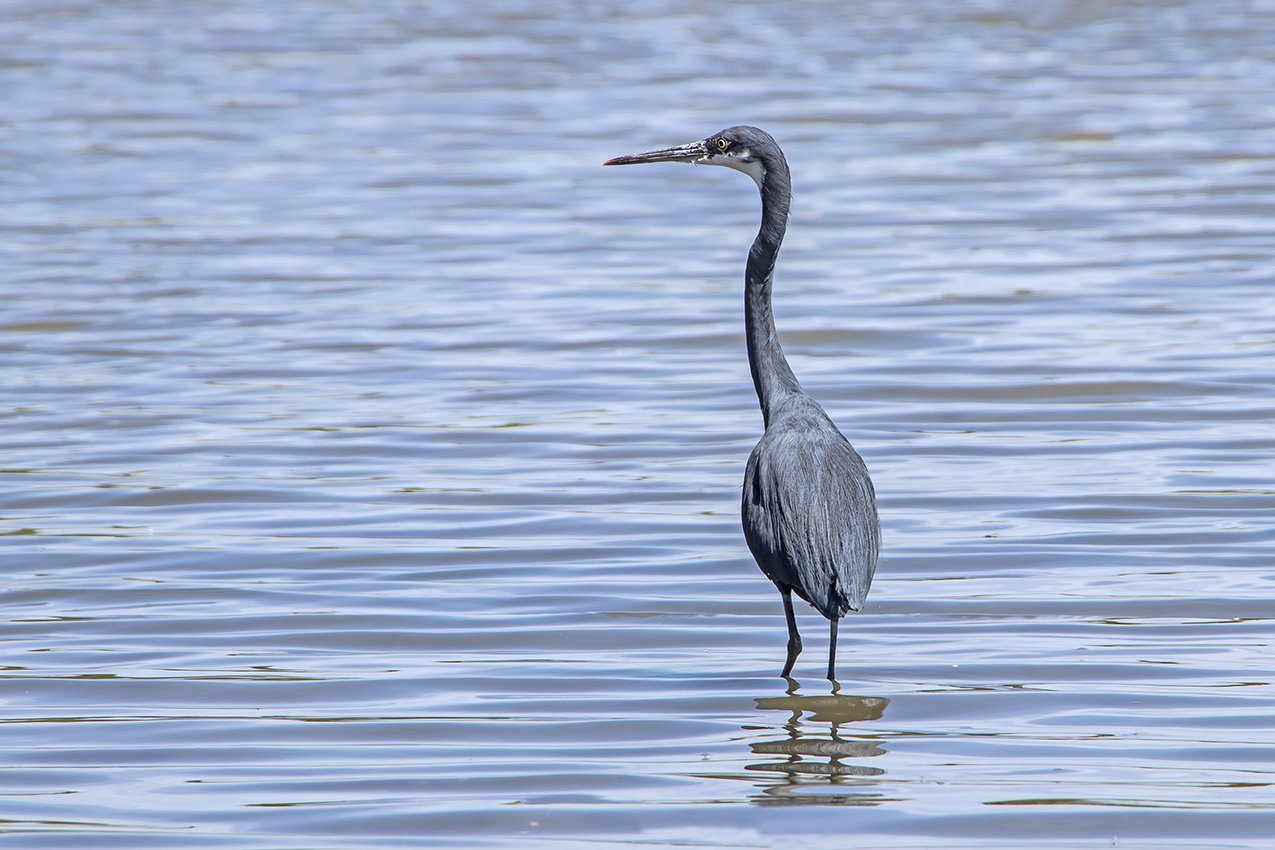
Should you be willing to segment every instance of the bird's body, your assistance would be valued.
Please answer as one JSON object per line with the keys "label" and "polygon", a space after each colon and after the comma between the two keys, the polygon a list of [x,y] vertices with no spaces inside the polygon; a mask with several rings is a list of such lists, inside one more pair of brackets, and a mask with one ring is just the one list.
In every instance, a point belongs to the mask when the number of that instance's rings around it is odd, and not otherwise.
{"label": "bird's body", "polygon": [[747,463],[742,498],[742,514],[745,538],[762,572],[780,587],[789,587],[831,621],[862,607],[873,576],[879,540],[870,523],[856,523],[853,517],[876,519],[874,491],[864,462],[815,401],[802,394],[789,400],[753,450]]}
{"label": "bird's body", "polygon": [[745,276],[745,325],[750,366],[766,429],[748,459],[742,495],[742,516],[745,539],[759,567],[781,592],[789,633],[787,661],[781,675],[788,676],[802,648],[791,603],[792,592],[808,602],[830,621],[828,679],[834,679],[838,620],[848,612],[860,609],[868,592],[878,559],[880,533],[873,486],[864,462],[814,399],[804,393],[781,350],[774,325],[770,296],[776,259],[786,228],[791,192],[787,162],[770,135],[754,127],[734,127],[693,144],[609,160],[606,165],[669,161],[725,165],[750,174],[759,187],[762,201],[762,225],[749,253]]}

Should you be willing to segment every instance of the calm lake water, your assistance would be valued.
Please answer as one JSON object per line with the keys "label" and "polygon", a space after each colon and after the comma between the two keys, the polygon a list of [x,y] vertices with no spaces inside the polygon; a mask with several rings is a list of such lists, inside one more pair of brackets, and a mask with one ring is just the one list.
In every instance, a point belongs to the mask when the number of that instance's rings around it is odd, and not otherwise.
{"label": "calm lake water", "polygon": [[[890,2],[776,4],[452,2],[12,2],[0,17],[0,320],[4,656],[0,692],[0,846],[20,848],[655,848],[1268,847],[1275,830],[1275,432],[1275,4],[1268,2]],[[741,272],[759,209],[752,181],[721,168],[599,168],[606,157],[692,140],[739,122],[767,127],[788,151],[797,193],[776,287],[776,319],[795,370],[868,460],[880,497],[885,549],[868,607],[842,625],[839,688],[822,679],[826,625],[803,603],[807,649],[791,686],[778,678],[786,635],[778,596],[749,559],[736,514],[744,461],[762,426],[743,353]]]}

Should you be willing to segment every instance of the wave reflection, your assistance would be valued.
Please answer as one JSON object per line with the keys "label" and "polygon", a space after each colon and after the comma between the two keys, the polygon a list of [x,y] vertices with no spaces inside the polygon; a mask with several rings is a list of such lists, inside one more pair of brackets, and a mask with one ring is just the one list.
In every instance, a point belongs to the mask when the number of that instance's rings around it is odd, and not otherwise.
{"label": "wave reflection", "polygon": [[836,694],[806,696],[797,693],[798,684],[790,679],[790,688],[786,696],[756,698],[758,711],[787,711],[790,715],[776,731],[782,729],[783,737],[753,741],[749,746],[754,754],[773,758],[746,765],[746,770],[765,774],[758,783],[756,775],[749,777],[762,792],[749,799],[759,805],[841,805],[872,806],[891,800],[879,791],[870,790],[886,772],[883,768],[861,763],[865,759],[874,758],[887,753],[877,735],[846,735],[843,728],[849,724],[880,719],[890,702],[889,698]]}

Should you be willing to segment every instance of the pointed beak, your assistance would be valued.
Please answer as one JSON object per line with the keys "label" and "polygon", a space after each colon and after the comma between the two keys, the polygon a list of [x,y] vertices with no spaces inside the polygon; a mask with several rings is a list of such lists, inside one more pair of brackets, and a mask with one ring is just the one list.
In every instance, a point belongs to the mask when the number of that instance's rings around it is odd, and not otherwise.
{"label": "pointed beak", "polygon": [[606,166],[662,162],[684,162],[693,163],[707,156],[709,152],[707,143],[702,140],[688,144],[631,155],[619,156],[608,160],[602,164]]}

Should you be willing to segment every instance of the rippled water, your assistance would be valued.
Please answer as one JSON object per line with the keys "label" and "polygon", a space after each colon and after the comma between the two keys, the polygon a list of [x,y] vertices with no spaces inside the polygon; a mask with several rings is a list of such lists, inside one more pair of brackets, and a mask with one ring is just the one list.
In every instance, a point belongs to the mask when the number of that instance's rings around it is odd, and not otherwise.
{"label": "rippled water", "polygon": [[[10,2],[0,22],[0,190],[4,623],[0,844],[28,848],[674,847],[1265,846],[1275,831],[1275,691],[1272,684],[1275,279],[1275,7],[1266,2],[733,4],[631,3],[86,3]],[[807,646],[794,687],[777,678],[785,634],[778,596],[750,562],[735,515],[743,462],[761,427],[742,349],[740,275],[758,211],[752,182],[719,168],[599,169],[602,158],[701,137],[736,122],[768,127],[787,148],[798,192],[776,291],[777,322],[796,371],[867,458],[880,494],[885,550],[868,608],[843,625],[839,691],[821,679],[824,622],[803,609]]]}

